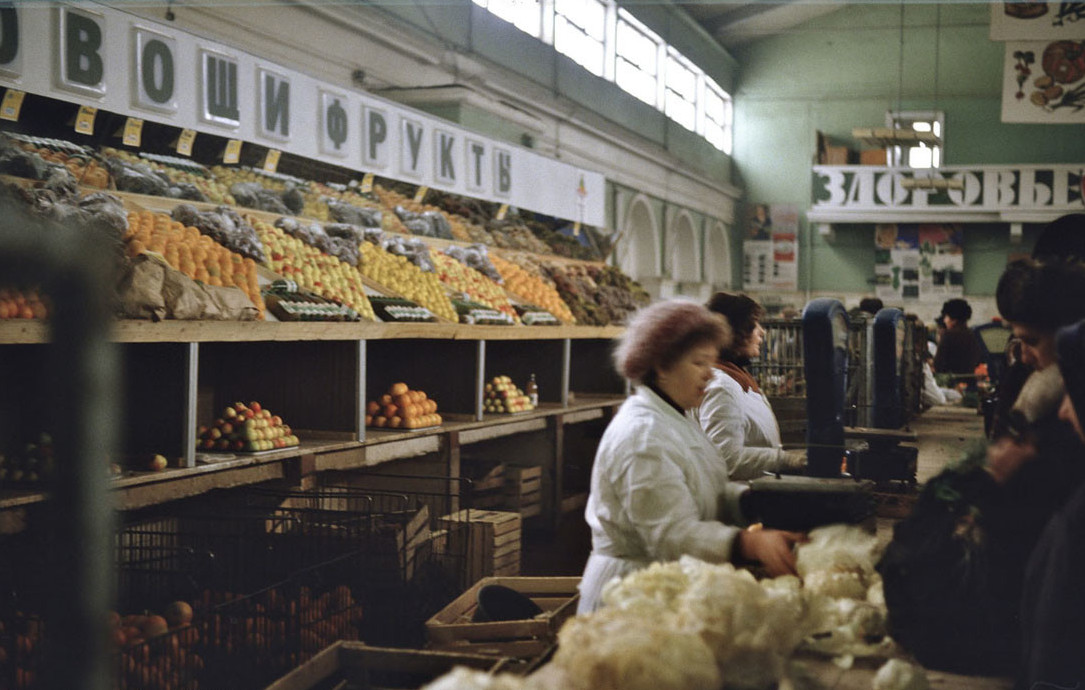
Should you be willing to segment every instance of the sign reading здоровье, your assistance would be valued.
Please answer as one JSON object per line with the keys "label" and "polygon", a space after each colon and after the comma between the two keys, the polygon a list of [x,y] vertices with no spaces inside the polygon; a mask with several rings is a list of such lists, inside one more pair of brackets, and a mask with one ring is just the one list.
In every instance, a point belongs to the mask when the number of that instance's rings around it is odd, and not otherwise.
{"label": "sign reading \u0437\u0434\u043e\u0440\u043e\u0432\u044c\u0435", "polygon": [[[855,215],[859,222],[871,222],[861,216],[876,211],[884,221],[905,222],[910,219],[946,222],[1004,220],[1037,217],[1052,217],[1085,209],[1085,165],[1037,165],[1033,166],[1009,166],[945,167],[932,171],[861,166],[813,166],[813,205],[807,217],[813,222],[847,222],[849,213]],[[963,190],[906,189],[902,180],[927,178],[962,180]]]}
{"label": "sign reading \u0437\u0434\u043e\u0440\u043e\u0432\u044c\u0435", "polygon": [[223,45],[98,4],[59,5],[44,3],[0,7],[0,85],[135,117],[258,144],[345,167],[465,195],[500,202],[593,225],[605,225],[605,176],[478,135],[417,111],[368,95],[358,94]]}

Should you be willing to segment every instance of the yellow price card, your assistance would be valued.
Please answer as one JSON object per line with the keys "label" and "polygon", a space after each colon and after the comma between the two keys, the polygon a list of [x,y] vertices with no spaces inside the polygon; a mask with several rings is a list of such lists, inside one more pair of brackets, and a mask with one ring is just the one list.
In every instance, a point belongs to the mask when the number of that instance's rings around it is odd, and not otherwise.
{"label": "yellow price card", "polygon": [[97,108],[93,106],[80,106],[75,122],[74,128],[76,132],[88,135],[93,134],[95,117],[96,119]]}
{"label": "yellow price card", "polygon": [[374,173],[370,172],[365,174],[361,183],[360,192],[364,194],[372,191],[374,182]]}
{"label": "yellow price card", "polygon": [[195,138],[196,138],[196,131],[188,128],[182,130],[178,138],[176,149],[177,153],[184,156],[191,156]]}
{"label": "yellow price card", "polygon": [[143,124],[143,120],[138,118],[128,117],[125,124],[123,132],[122,141],[124,145],[132,147],[139,147],[141,142],[141,135]]}
{"label": "yellow price card", "polygon": [[281,156],[281,151],[276,149],[269,149],[267,153],[263,167],[263,171],[270,173],[276,172],[278,163]]}
{"label": "yellow price card", "polygon": [[18,121],[21,109],[26,93],[22,91],[8,88],[5,93],[2,102],[0,102],[0,120]]}
{"label": "yellow price card", "polygon": [[509,204],[503,203],[499,208],[495,216],[495,220],[504,220],[507,214],[509,208]]}
{"label": "yellow price card", "polygon": [[573,227],[573,235],[575,236],[579,236],[580,234],[581,229],[581,225],[580,221],[575,221]]}
{"label": "yellow price card", "polygon": [[424,185],[419,187],[415,194],[413,199],[415,203],[421,203],[428,192],[428,186]]}
{"label": "yellow price card", "polygon": [[229,140],[226,145],[223,157],[223,162],[226,164],[235,164],[239,162],[242,144],[241,140]]}

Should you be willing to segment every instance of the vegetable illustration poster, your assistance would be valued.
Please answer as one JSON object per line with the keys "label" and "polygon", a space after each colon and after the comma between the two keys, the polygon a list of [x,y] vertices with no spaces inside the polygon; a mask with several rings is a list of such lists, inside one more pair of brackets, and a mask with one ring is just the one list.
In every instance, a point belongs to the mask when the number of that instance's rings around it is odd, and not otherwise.
{"label": "vegetable illustration poster", "polygon": [[[1007,122],[1056,124],[1063,123],[1078,124],[1085,123],[1085,40],[1075,39],[1049,41],[1009,42],[1005,44],[1002,108],[1002,121]],[[1085,25],[1079,31],[1085,33]]]}
{"label": "vegetable illustration poster", "polygon": [[749,290],[797,290],[797,244],[799,217],[797,206],[756,204],[748,210],[745,227],[746,231],[743,247],[743,286]]}
{"label": "vegetable illustration poster", "polygon": [[876,295],[886,301],[897,302],[908,300],[940,300],[963,295],[963,269],[962,232],[960,226],[936,224],[912,225],[883,224],[876,227],[875,236],[876,251],[875,260]]}

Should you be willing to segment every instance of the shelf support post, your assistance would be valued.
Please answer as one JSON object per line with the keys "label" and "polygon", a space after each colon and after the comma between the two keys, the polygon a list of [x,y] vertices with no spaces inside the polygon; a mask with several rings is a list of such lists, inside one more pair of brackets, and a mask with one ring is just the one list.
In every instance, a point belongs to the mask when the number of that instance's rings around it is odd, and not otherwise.
{"label": "shelf support post", "polygon": [[570,381],[571,375],[571,338],[564,338],[562,344],[561,392],[561,404],[563,408],[568,408],[569,404]]}
{"label": "shelf support post", "polygon": [[475,405],[474,416],[476,421],[482,421],[483,417],[485,373],[486,349],[486,340],[477,340],[476,357],[476,378]]}
{"label": "shelf support post", "polygon": [[184,402],[185,416],[183,428],[182,453],[182,466],[188,468],[194,468],[196,464],[197,416],[197,398],[199,371],[199,343],[195,342],[186,343],[185,376],[185,397]]}
{"label": "shelf support post", "polygon": [[356,354],[355,352],[357,377],[356,384],[356,408],[357,412],[355,422],[356,439],[360,442],[364,441],[366,433],[365,424],[366,402],[366,390],[367,340],[357,340]]}

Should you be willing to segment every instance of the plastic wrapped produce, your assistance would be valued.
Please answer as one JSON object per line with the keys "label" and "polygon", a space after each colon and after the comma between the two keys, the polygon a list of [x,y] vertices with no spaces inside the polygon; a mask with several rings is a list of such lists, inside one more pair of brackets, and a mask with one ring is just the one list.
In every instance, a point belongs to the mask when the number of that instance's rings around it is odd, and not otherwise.
{"label": "plastic wrapped produce", "polygon": [[280,196],[282,203],[289,209],[292,214],[297,215],[301,214],[305,206],[306,199],[302,190],[292,183],[288,183]]}
{"label": "plastic wrapped produce", "polygon": [[292,214],[291,210],[284,204],[280,194],[265,188],[260,184],[255,182],[237,182],[230,187],[230,193],[239,205],[269,212],[287,215]]}
{"label": "plastic wrapped produce", "polygon": [[196,227],[202,234],[206,234],[220,244],[259,263],[266,263],[263,247],[254,229],[232,207],[220,206],[214,210],[201,212],[189,204],[181,204],[173,209],[171,217],[186,226]]}
{"label": "plastic wrapped produce", "polygon": [[380,228],[382,224],[382,210],[375,208],[362,207],[341,201],[329,200],[327,204],[331,217],[338,222],[364,227],[375,228]]}
{"label": "plastic wrapped produce", "polygon": [[359,260],[359,243],[355,240],[339,237],[328,237],[325,252],[338,258],[344,262],[352,266],[357,267]]}
{"label": "plastic wrapped produce", "polygon": [[148,166],[142,164],[126,162],[117,158],[110,158],[105,162],[118,190],[142,194],[158,196],[168,196],[169,186],[169,180]]}
{"label": "plastic wrapped produce", "polygon": [[281,217],[274,222],[274,226],[281,229],[288,234],[301,240],[307,244],[322,250],[326,249],[328,237],[323,227],[315,223],[309,223],[290,217]]}
{"label": "plastic wrapped produce", "polygon": [[447,239],[454,239],[451,226],[443,214],[437,211],[427,211],[420,213],[416,213],[401,206],[395,206],[395,213],[412,233],[417,235]]}
{"label": "plastic wrapped produce", "polygon": [[384,250],[393,255],[404,257],[424,272],[432,273],[435,269],[428,245],[418,239],[392,235],[383,235],[379,243]]}
{"label": "plastic wrapped produce", "polygon": [[49,169],[56,166],[48,162],[36,153],[24,150],[16,146],[5,138],[0,143],[0,173],[17,177],[32,179],[43,179],[47,174]]}
{"label": "plastic wrapped produce", "polygon": [[486,247],[482,245],[476,244],[468,247],[451,246],[443,250],[445,254],[482,273],[498,284],[503,284],[504,280],[490,259]]}
{"label": "plastic wrapped produce", "polygon": [[354,241],[356,244],[365,240],[365,228],[345,223],[325,224],[324,230],[329,236],[341,238]]}

